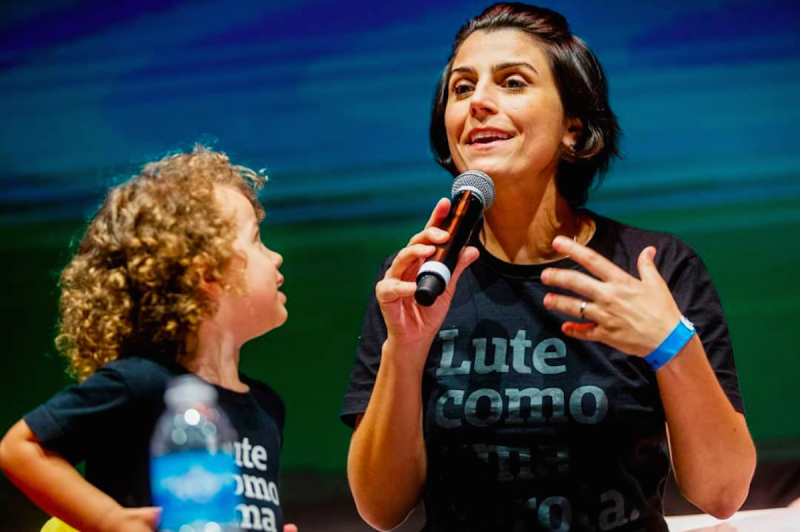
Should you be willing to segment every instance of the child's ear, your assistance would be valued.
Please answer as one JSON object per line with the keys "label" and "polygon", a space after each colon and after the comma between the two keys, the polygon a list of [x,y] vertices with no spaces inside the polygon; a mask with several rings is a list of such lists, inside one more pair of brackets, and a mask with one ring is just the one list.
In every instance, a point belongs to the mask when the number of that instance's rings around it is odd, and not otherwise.
{"label": "child's ear", "polygon": [[217,296],[222,293],[222,289],[218,281],[210,281],[205,279],[201,276],[198,289],[202,292],[212,297]]}
{"label": "child's ear", "polygon": [[200,291],[212,297],[217,296],[222,293],[222,288],[218,280],[215,279],[211,272],[207,262],[202,256],[195,256],[192,261],[192,268],[199,279],[198,288]]}

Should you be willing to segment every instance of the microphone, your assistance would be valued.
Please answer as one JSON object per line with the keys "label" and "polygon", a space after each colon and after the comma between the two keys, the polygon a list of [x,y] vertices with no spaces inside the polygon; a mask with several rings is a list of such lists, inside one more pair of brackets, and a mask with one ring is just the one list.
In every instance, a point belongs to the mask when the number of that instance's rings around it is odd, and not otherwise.
{"label": "microphone", "polygon": [[472,233],[484,211],[490,208],[495,198],[495,191],[493,181],[485,172],[470,170],[459,175],[454,181],[452,187],[452,203],[447,217],[437,226],[450,234],[449,241],[437,247],[436,252],[422,264],[416,279],[417,287],[414,298],[421,306],[431,306],[439,295],[443,293],[451,277],[461,251],[469,240]]}

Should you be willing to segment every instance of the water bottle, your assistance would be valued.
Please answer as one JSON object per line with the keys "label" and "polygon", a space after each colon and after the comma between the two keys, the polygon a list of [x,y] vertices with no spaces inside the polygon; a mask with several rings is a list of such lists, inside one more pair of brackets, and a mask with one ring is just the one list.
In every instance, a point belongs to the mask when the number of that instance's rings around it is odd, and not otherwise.
{"label": "water bottle", "polygon": [[236,435],[227,418],[217,405],[217,393],[215,388],[193,375],[185,375],[174,379],[168,387],[165,396],[166,409],[157,422],[151,441],[150,454],[151,491],[154,505],[163,508],[158,530],[165,532],[238,532],[235,510],[241,499],[236,493],[239,470],[235,462],[233,443]]}

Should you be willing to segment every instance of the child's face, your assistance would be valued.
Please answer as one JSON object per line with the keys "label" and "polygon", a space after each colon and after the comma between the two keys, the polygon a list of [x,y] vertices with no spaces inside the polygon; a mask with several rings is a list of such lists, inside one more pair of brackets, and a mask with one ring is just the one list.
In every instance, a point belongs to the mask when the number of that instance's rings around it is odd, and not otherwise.
{"label": "child's face", "polygon": [[283,261],[282,256],[266,247],[261,240],[258,222],[252,205],[245,196],[231,187],[221,186],[216,189],[216,195],[223,213],[233,215],[236,226],[236,238],[233,243],[234,251],[246,258],[246,266],[234,257],[236,267],[244,267],[239,281],[234,276],[233,283],[244,281],[242,288],[227,291],[221,294],[220,311],[224,306],[230,320],[229,324],[235,329],[236,335],[242,342],[260,335],[283,324],[288,316],[285,306],[286,296],[278,290],[284,279],[278,269]]}

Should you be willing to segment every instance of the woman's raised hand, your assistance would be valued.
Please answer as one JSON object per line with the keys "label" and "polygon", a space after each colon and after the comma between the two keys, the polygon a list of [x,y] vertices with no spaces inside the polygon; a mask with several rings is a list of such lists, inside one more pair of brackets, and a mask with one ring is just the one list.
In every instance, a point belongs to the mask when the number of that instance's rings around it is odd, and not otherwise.
{"label": "woman's raised hand", "polygon": [[593,250],[560,235],[553,242],[553,248],[583,266],[595,277],[573,270],[549,268],[542,273],[542,283],[558,287],[580,294],[584,299],[549,292],[543,301],[547,308],[578,318],[585,318],[590,323],[565,322],[561,328],[564,333],[577,339],[601,342],[628,354],[643,357],[652,352],[672,331],[680,320],[681,313],[667,285],[659,273],[653,261],[657,250],[652,247],[645,248],[638,257],[639,280],[635,278]]}
{"label": "woman's raised hand", "polygon": [[435,245],[445,243],[449,238],[449,234],[436,226],[449,214],[450,201],[444,197],[437,203],[425,228],[410,239],[407,246],[400,251],[383,278],[376,286],[376,295],[388,330],[388,340],[399,346],[411,346],[431,343],[438,331],[446,315],[453,297],[456,285],[464,269],[479,257],[479,252],[475,247],[467,246],[461,252],[458,262],[444,293],[439,296],[431,307],[418,306],[414,298],[416,287],[416,277],[421,264],[436,251]]}

